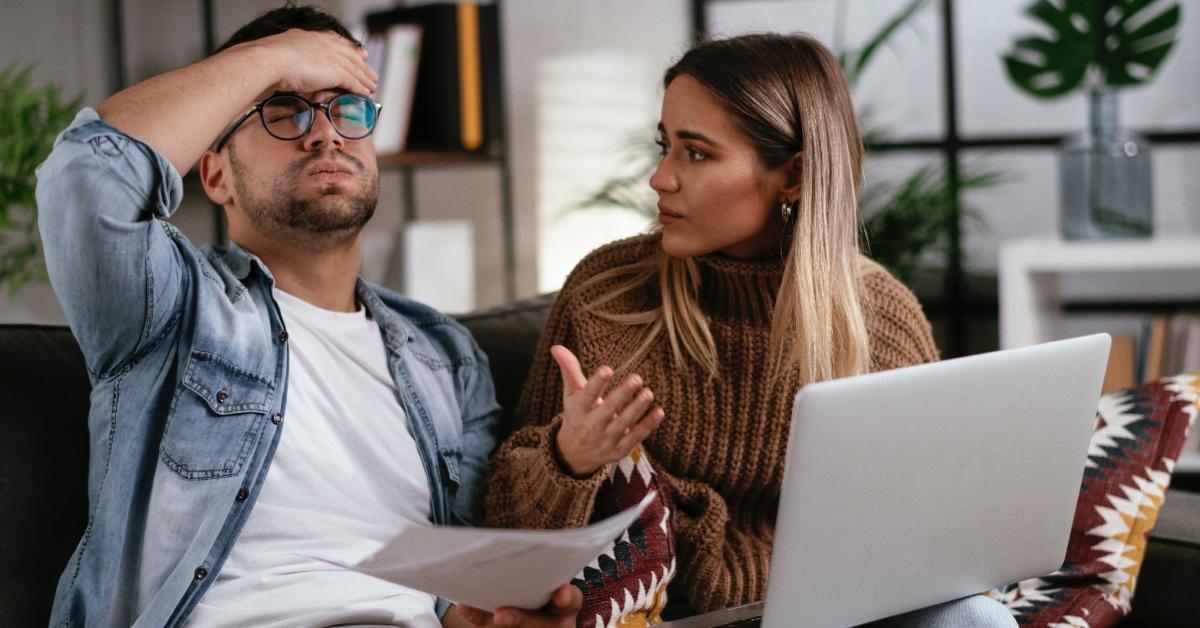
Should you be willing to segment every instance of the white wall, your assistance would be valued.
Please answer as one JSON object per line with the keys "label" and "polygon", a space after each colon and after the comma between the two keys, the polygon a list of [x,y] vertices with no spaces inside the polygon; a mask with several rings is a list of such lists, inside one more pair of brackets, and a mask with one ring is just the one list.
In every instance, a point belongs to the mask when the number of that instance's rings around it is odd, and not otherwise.
{"label": "white wall", "polygon": [[[537,267],[539,248],[551,251],[546,257],[556,260],[555,274],[563,277],[571,265],[596,245],[617,235],[639,231],[646,221],[616,214],[573,215],[566,226],[555,220],[575,193],[581,194],[600,185],[610,175],[615,164],[603,162],[595,166],[590,186],[577,172],[567,190],[554,188],[563,172],[554,168],[561,151],[604,150],[605,140],[591,141],[586,137],[597,129],[619,129],[637,125],[636,116],[624,116],[609,126],[579,113],[588,109],[582,98],[567,102],[545,98],[549,77],[564,66],[578,68],[584,80],[590,70],[594,79],[611,78],[621,67],[628,69],[627,93],[617,97],[625,103],[639,103],[646,109],[643,123],[658,119],[659,82],[662,71],[685,50],[688,38],[690,3],[685,0],[612,0],[601,2],[582,0],[516,0],[504,4],[503,31],[506,90],[517,228],[518,294],[526,295],[556,287],[556,282],[543,278],[539,286]],[[561,115],[576,118],[577,127],[562,123],[552,126],[553,136],[548,138],[546,120],[553,114],[546,109],[556,103],[562,106]],[[618,132],[607,139],[609,147],[625,139]],[[548,193],[555,195],[549,204],[541,197]]]}

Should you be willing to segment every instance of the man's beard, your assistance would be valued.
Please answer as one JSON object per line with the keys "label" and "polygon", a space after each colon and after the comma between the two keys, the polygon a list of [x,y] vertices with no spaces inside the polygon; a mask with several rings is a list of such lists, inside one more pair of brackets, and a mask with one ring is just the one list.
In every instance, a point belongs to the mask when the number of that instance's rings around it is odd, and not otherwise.
{"label": "man's beard", "polygon": [[334,159],[353,168],[357,179],[365,170],[361,160],[337,149],[311,155],[292,164],[285,173],[272,181],[268,192],[261,196],[252,192],[247,183],[248,174],[231,147],[229,155],[235,187],[247,218],[254,228],[260,232],[311,250],[333,247],[354,238],[373,215],[378,201],[378,177],[371,180],[366,188],[355,194],[347,194],[345,188],[337,183],[329,183],[321,187],[313,197],[303,198],[299,189],[304,169],[314,162],[323,159]]}

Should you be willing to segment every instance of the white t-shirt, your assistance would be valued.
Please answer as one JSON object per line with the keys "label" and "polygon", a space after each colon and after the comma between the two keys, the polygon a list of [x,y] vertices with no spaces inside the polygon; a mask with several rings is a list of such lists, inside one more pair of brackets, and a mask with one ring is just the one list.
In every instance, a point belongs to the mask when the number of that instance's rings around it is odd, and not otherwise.
{"label": "white t-shirt", "polygon": [[289,371],[282,437],[258,499],[224,566],[189,618],[190,627],[231,626],[268,626],[395,625],[418,628],[441,626],[434,609],[435,597],[319,560],[330,557],[344,564],[354,564],[380,548],[403,524],[430,522],[430,492],[420,457],[387,365],[386,352],[377,323],[362,309],[352,314],[323,310],[278,289],[274,290],[289,336]]}

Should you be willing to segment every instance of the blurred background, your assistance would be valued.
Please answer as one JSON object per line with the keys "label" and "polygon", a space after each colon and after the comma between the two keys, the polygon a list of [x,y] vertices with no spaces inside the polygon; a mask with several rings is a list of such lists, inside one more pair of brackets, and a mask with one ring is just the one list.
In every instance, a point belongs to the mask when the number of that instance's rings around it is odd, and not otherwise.
{"label": "blurred background", "polygon": [[[697,38],[759,31],[808,32],[830,45],[847,74],[868,148],[861,208],[864,250],[914,290],[930,318],[941,355],[948,358],[1096,332],[1114,334],[1105,391],[1190,371],[1200,378],[1200,0],[505,0],[485,1],[317,0],[364,41],[381,76],[382,117],[375,136],[381,172],[380,203],[364,234],[363,276],[453,314],[479,310],[557,290],[573,266],[597,245],[642,232],[654,222],[656,198],[646,183],[658,157],[654,139],[662,95],[661,75]],[[24,368],[29,356],[44,356],[37,369],[57,368],[77,355],[34,326],[66,323],[46,278],[36,231],[35,169],[78,110],[144,78],[199,60],[255,16],[282,4],[283,0],[0,0],[0,324],[11,341],[0,378],[21,391],[0,444],[0,488],[24,507],[6,509],[5,538],[33,540],[3,547],[15,566],[0,581],[0,618],[8,607],[44,615],[53,583],[84,523],[83,434],[60,428],[81,413],[85,397],[65,393],[62,405],[23,392],[42,370]],[[1191,390],[1182,377],[1165,383],[1098,432],[1104,470],[1130,468],[1130,480],[1096,503],[1105,572],[1098,581],[1129,592],[1143,554],[1162,566],[1138,576],[1141,613],[1193,625],[1195,554],[1195,504],[1162,518],[1149,547],[1140,536],[1154,525],[1167,473],[1137,467],[1144,436],[1161,430],[1141,417],[1161,413],[1159,389]],[[184,173],[185,201],[171,220],[197,245],[227,242],[223,212],[208,201],[194,173]],[[1174,468],[1171,487],[1200,492],[1200,430],[1193,430]],[[54,371],[53,381],[85,381],[78,364],[74,373]],[[1179,414],[1195,417],[1199,408],[1180,393]],[[522,372],[500,387],[515,396]]]}
{"label": "blurred background", "polygon": [[[597,245],[644,230],[653,220],[653,197],[645,183],[655,158],[653,136],[662,94],[661,74],[697,36],[769,31],[813,33],[841,55],[870,148],[863,208],[866,248],[915,289],[930,316],[942,354],[949,357],[1101,330],[1120,336],[1119,383],[1200,364],[1200,214],[1200,0],[1136,2],[999,0],[504,0],[479,3],[478,37],[486,133],[482,145],[411,145],[381,156],[381,200],[365,235],[364,276],[454,313],[483,308],[557,289],[575,262]],[[27,141],[40,121],[50,139],[79,106],[93,106],[123,86],[200,58],[252,17],[281,3],[255,0],[4,0],[0,42],[3,106],[26,112],[0,123],[6,171],[0,228],[0,323],[62,324],[62,313],[41,274],[27,191],[39,144]],[[386,47],[393,25],[425,2],[329,0],[318,3],[372,43],[375,63],[395,58]],[[196,244],[224,241],[224,224],[193,175],[185,177],[186,198],[173,220]],[[465,66],[437,46],[441,25],[425,22],[417,92],[431,71],[456,76]],[[394,93],[384,112],[407,108]]]}

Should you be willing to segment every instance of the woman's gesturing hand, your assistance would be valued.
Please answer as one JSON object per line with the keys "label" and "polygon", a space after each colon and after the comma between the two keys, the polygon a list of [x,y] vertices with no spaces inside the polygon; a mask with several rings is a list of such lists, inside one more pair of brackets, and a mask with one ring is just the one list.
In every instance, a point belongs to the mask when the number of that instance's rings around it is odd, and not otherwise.
{"label": "woman's gesturing hand", "polygon": [[613,377],[612,368],[601,365],[589,379],[585,377],[578,359],[567,347],[556,345],[550,350],[561,371],[563,380],[563,419],[555,443],[560,462],[572,474],[578,477],[589,475],[607,463],[619,461],[661,424],[665,414],[661,407],[651,407],[655,396],[638,375],[632,374],[603,397]]}

